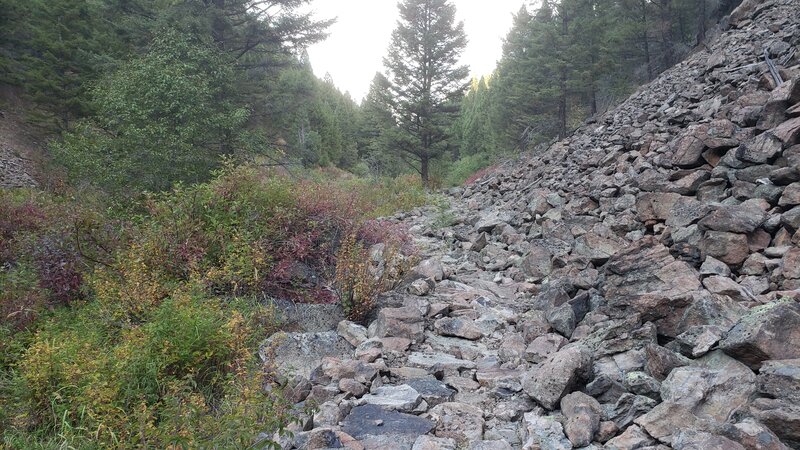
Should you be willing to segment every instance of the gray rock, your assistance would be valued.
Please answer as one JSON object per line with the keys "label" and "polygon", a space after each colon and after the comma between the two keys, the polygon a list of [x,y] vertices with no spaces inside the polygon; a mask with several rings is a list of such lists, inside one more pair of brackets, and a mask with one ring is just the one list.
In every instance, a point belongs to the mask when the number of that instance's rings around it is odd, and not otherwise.
{"label": "gray rock", "polygon": [[408,385],[402,385],[398,386],[383,386],[374,390],[369,394],[363,396],[362,401],[367,404],[377,405],[390,410],[394,410],[402,412],[411,412],[420,404],[422,397],[415,389]]}
{"label": "gray rock", "polygon": [[408,364],[413,367],[417,367],[425,369],[429,371],[444,370],[457,371],[463,369],[472,369],[476,368],[476,363],[469,361],[457,358],[449,354],[441,353],[432,353],[412,352],[408,357]]}
{"label": "gray rock", "polygon": [[524,415],[524,422],[526,434],[525,442],[523,448],[532,449],[565,450],[570,450],[573,448],[572,444],[564,434],[563,425],[551,417],[542,417],[533,413],[529,413]]}
{"label": "gray rock", "polygon": [[777,360],[764,362],[760,368],[757,381],[758,385],[758,392],[769,397],[782,399],[799,404],[800,404],[800,359],[792,359],[788,360]]}
{"label": "gray rock", "polygon": [[431,408],[440,404],[452,401],[455,393],[455,391],[442,382],[433,378],[418,378],[409,380],[405,383],[410,386],[420,394]]}
{"label": "gray rock", "polygon": [[614,422],[619,429],[623,429],[635,421],[639,417],[649,412],[657,405],[657,401],[649,397],[627,393],[622,395],[612,407],[608,408],[607,415],[608,419]]}
{"label": "gray rock", "polygon": [[366,328],[351,321],[343,320],[337,326],[337,334],[349,342],[353,347],[357,347],[365,341],[367,340],[367,334],[368,332]]}
{"label": "gray rock", "polygon": [[566,347],[551,355],[544,363],[528,372],[523,382],[523,388],[528,395],[546,408],[551,410],[555,408],[562,397],[573,391],[579,382],[588,378],[591,370],[592,355],[587,347],[580,345]]}
{"label": "gray rock", "polygon": [[763,361],[770,359],[794,359],[800,357],[800,347],[794,344],[800,341],[800,305],[789,300],[775,302],[754,308],[734,326],[720,345],[725,352],[755,369],[760,368]]}
{"label": "gray rock", "polygon": [[550,333],[538,337],[531,342],[525,350],[525,359],[530,362],[538,364],[544,361],[552,354],[559,350],[569,342],[561,335]]}
{"label": "gray rock", "polygon": [[454,439],[446,438],[439,438],[439,437],[424,435],[426,436],[419,436],[414,443],[412,450],[456,450],[457,444]]}
{"label": "gray rock", "polygon": [[434,326],[434,330],[439,334],[443,336],[449,336],[458,337],[470,340],[477,340],[484,336],[480,329],[471,321],[457,318],[445,317],[435,321]]}
{"label": "gray rock", "polygon": [[484,426],[485,422],[483,416],[483,412],[475,406],[462,403],[448,402],[436,406],[429,411],[429,417],[436,423],[435,432],[437,437],[451,438],[462,444],[464,443],[477,441],[483,439]]}
{"label": "gray rock", "polygon": [[609,450],[631,450],[642,449],[653,445],[657,442],[637,425],[632,425],[626,429],[623,433],[607,442],[605,448]]}
{"label": "gray rock", "polygon": [[354,348],[334,331],[329,332],[301,333],[276,333],[265,340],[259,347],[259,355],[262,361],[268,362],[276,367],[278,371],[285,375],[298,375],[308,379],[311,373],[319,364],[324,357],[343,357],[351,355]]}
{"label": "gray rock", "polygon": [[417,436],[426,434],[434,429],[435,425],[432,421],[421,417],[389,410],[376,405],[365,405],[353,408],[342,424],[342,430],[357,439],[372,435],[413,435],[415,441]]}
{"label": "gray rock", "polygon": [[589,445],[593,439],[599,428],[602,410],[601,405],[593,398],[580,392],[576,392],[567,395],[561,399],[561,407],[562,413],[566,416],[567,421],[564,427],[566,435],[575,448],[582,447]]}

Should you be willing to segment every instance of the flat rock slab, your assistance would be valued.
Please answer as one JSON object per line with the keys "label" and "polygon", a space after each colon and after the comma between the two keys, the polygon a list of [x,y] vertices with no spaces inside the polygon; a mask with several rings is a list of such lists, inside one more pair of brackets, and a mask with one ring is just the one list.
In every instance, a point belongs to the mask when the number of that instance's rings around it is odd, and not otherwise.
{"label": "flat rock slab", "polygon": [[409,385],[401,385],[399,386],[383,386],[376,389],[371,393],[363,396],[362,400],[366,403],[381,406],[388,409],[406,412],[411,412],[419,404],[422,399],[421,394]]}
{"label": "flat rock slab", "polygon": [[449,370],[472,369],[476,368],[476,362],[464,360],[445,353],[430,353],[412,352],[408,358],[408,364],[413,367],[423,368],[429,370]]}
{"label": "flat rock slab", "polygon": [[456,391],[452,389],[442,382],[433,378],[418,378],[418,379],[407,380],[407,384],[417,391],[428,404],[432,407],[442,403],[451,401]]}
{"label": "flat rock slab", "polygon": [[295,333],[276,333],[264,341],[259,348],[259,355],[263,361],[271,361],[279,371],[285,375],[295,374],[308,378],[313,370],[320,365],[320,361],[327,357],[344,358],[352,355],[355,348],[333,331],[327,332]]}
{"label": "flat rock slab", "polygon": [[392,435],[411,435],[420,436],[428,433],[435,428],[435,423],[425,418],[386,409],[376,405],[356,406],[345,419],[342,426],[343,431],[357,439],[363,439],[369,436]]}

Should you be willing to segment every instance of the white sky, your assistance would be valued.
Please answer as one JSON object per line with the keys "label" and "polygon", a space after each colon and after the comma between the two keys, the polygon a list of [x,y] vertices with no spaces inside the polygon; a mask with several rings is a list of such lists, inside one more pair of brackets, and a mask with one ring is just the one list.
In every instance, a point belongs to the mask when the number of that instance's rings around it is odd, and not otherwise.
{"label": "white sky", "polygon": [[[347,90],[358,103],[366,95],[371,81],[377,71],[383,72],[382,60],[390,42],[390,38],[398,17],[396,0],[313,0],[313,8],[318,18],[323,19],[338,17],[337,22],[329,29],[330,35],[327,40],[310,47],[308,51],[315,74],[320,77],[330,73],[335,83],[343,92]],[[463,62],[469,65],[474,77],[491,73],[502,53],[502,41],[511,27],[513,14],[519,10],[525,0],[453,0],[458,12],[456,20],[463,20],[469,43],[463,55]]]}

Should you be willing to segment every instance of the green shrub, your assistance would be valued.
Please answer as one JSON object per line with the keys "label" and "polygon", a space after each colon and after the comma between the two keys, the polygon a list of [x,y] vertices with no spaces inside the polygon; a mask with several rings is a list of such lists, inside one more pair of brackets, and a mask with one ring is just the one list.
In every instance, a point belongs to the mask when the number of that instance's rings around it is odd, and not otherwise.
{"label": "green shrub", "polygon": [[491,158],[485,154],[476,154],[462,157],[451,165],[445,181],[446,186],[461,186],[470,176],[491,164]]}

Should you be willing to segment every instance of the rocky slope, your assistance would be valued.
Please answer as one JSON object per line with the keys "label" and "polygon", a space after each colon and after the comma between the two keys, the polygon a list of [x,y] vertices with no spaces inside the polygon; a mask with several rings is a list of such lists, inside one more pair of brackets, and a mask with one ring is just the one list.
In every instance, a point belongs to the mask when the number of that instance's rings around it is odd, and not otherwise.
{"label": "rocky slope", "polygon": [[[298,404],[318,404],[320,408],[280,442],[286,448],[419,449],[666,449],[774,450],[800,447],[800,118],[800,8],[796,0],[744,1],[711,44],[643,88],[619,107],[560,142],[519,161],[469,187],[452,192],[453,226],[435,227],[437,211],[425,210],[395,218],[410,225],[426,257],[403,287],[381,297],[381,307],[367,329],[347,321],[315,320],[313,329],[272,337],[262,348],[262,356],[287,375],[286,390]],[[767,69],[765,51],[787,81],[777,86]]]}
{"label": "rocky slope", "polygon": [[7,188],[13,188],[34,187],[38,185],[37,179],[42,179],[39,168],[44,165],[44,156],[42,150],[46,137],[26,123],[25,116],[30,107],[22,101],[16,89],[0,84],[0,189]]}

